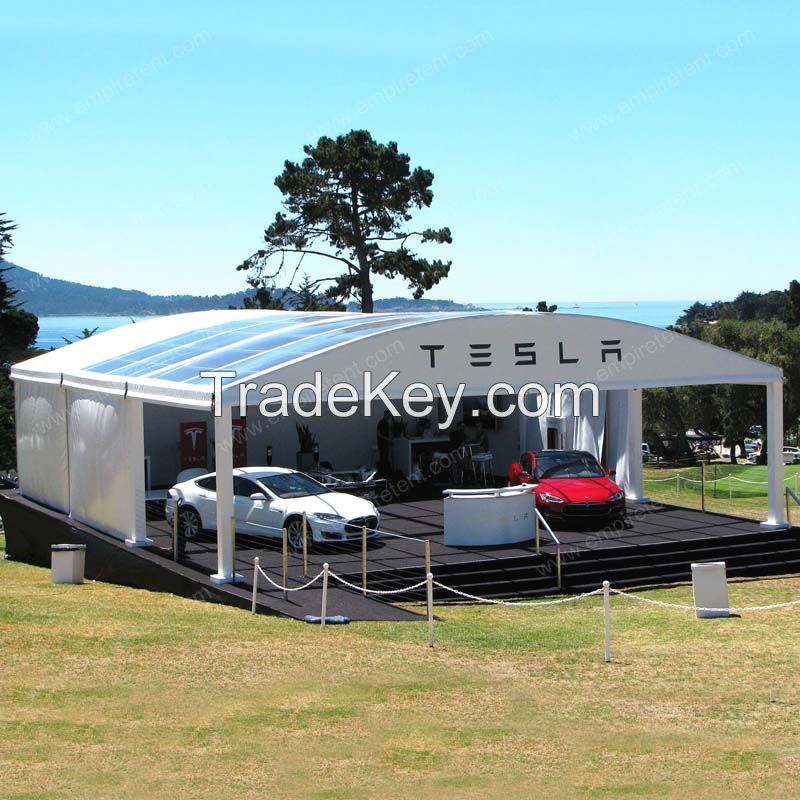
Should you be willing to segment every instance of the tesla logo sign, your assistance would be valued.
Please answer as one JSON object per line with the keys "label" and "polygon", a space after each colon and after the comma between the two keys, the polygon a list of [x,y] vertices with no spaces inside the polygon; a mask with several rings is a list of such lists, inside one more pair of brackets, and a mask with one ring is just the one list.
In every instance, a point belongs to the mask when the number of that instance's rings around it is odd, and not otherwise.
{"label": "tesla logo sign", "polygon": [[199,427],[193,427],[189,428],[186,428],[183,433],[191,438],[192,444],[192,451],[196,450],[197,440],[198,435],[205,432],[203,428]]}
{"label": "tesla logo sign", "polygon": [[207,422],[189,422],[180,424],[181,470],[195,467],[207,468]]}
{"label": "tesla logo sign", "polygon": [[[467,360],[468,365],[472,367],[488,367],[492,365],[493,355],[493,347],[491,343],[469,343],[466,348]],[[515,342],[513,347],[514,361],[515,366],[530,366],[537,365],[537,350],[535,342]],[[598,352],[602,364],[622,361],[621,339],[605,339],[599,342]],[[435,369],[439,359],[446,356],[444,344],[425,344],[418,347],[427,354],[427,358],[430,368]],[[580,359],[571,355],[564,341],[558,341],[557,364],[574,364],[579,363]]]}

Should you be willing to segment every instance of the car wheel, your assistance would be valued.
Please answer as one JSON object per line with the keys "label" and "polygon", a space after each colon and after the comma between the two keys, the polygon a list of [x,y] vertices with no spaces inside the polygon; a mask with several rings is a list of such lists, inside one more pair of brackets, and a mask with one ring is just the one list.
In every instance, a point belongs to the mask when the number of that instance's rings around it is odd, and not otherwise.
{"label": "car wheel", "polygon": [[[302,531],[303,525],[301,518],[294,517],[290,519],[286,525],[288,545],[294,552],[301,552],[303,547],[303,535]],[[310,537],[307,530],[307,548],[310,544]]]}
{"label": "car wheel", "polygon": [[179,529],[183,536],[187,539],[194,539],[202,530],[202,521],[198,513],[193,508],[185,508],[180,510],[178,515]]}

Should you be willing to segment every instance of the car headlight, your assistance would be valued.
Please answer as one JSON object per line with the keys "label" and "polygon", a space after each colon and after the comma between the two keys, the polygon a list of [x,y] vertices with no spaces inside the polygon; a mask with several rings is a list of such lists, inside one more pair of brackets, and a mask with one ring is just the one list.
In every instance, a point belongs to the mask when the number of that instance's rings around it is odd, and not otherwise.
{"label": "car headlight", "polygon": [[548,503],[555,503],[560,504],[565,502],[562,498],[546,492],[541,495],[540,496],[543,502]]}
{"label": "car headlight", "polygon": [[317,519],[324,521],[335,522],[344,521],[344,517],[340,515],[333,513],[316,513],[312,515]]}
{"label": "car headlight", "polygon": [[617,491],[610,496],[609,499],[610,502],[615,502],[624,499],[624,491]]}

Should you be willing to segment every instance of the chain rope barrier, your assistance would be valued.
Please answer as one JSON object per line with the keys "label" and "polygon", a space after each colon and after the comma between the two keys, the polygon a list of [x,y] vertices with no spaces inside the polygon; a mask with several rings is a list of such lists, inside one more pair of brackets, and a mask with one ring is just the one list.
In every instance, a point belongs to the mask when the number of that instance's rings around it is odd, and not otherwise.
{"label": "chain rope barrier", "polygon": [[727,607],[723,608],[699,607],[694,605],[673,603],[653,599],[627,592],[611,587],[610,592],[614,594],[642,602],[651,605],[689,611],[695,611],[714,613],[748,613],[771,610],[796,606],[800,604],[800,600],[796,600],[762,606]]}
{"label": "chain rope barrier", "polygon": [[[751,481],[731,474],[725,476],[713,479],[708,478],[704,480],[706,485],[731,481],[735,481],[751,485],[766,486],[770,485],[768,481]],[[700,485],[703,481],[685,477],[681,474],[675,474],[666,478],[643,478],[643,482],[650,483],[655,483],[666,482],[675,480]],[[783,478],[784,483],[795,480],[800,477],[800,473],[796,473]]]}
{"label": "chain rope barrier", "polygon": [[427,578],[413,585],[397,589],[389,590],[376,590],[353,584],[332,571],[329,571],[329,576],[340,582],[343,585],[359,592],[366,592],[367,594],[384,595],[402,594],[403,593],[413,591],[426,585]]}
{"label": "chain rope barrier", "polygon": [[[718,608],[704,607],[658,600],[611,587],[609,593],[650,605],[684,611],[715,613],[752,613],[800,606],[800,599],[760,606],[747,606]],[[550,600],[536,601],[512,601],[476,596],[432,579],[432,585],[458,596],[472,601],[486,604],[518,608],[523,607],[552,606],[579,601],[589,597],[602,595],[605,591],[603,587],[591,591]],[[385,596],[402,594],[420,589],[428,583],[427,578],[408,586],[387,590],[375,590],[354,584],[329,569],[328,576],[347,588],[373,595]],[[309,588],[324,576],[324,569],[306,583],[295,587],[283,586],[273,580],[259,565],[255,565],[256,570],[276,589],[286,592],[296,592]]]}
{"label": "chain rope barrier", "polygon": [[278,590],[290,592],[300,591],[311,586],[323,576],[324,570],[320,571],[316,576],[301,586],[293,587],[282,586],[271,579],[269,575],[258,564],[256,568],[261,575],[273,586]]}
{"label": "chain rope barrier", "polygon": [[603,593],[603,587],[595,590],[577,595],[546,601],[507,601],[476,596],[451,587],[434,580],[433,584],[441,589],[448,591],[454,594],[474,601],[488,604],[515,607],[548,606],[577,601],[587,597],[598,595]]}

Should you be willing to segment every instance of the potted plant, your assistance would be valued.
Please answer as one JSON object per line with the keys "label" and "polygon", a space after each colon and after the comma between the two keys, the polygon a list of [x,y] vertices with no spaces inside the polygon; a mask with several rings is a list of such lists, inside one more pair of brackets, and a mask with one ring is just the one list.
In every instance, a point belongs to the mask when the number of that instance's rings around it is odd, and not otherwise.
{"label": "potted plant", "polygon": [[296,459],[297,469],[301,471],[307,470],[315,466],[317,441],[316,436],[310,429],[308,425],[295,424],[299,441],[299,451],[296,452]]}

